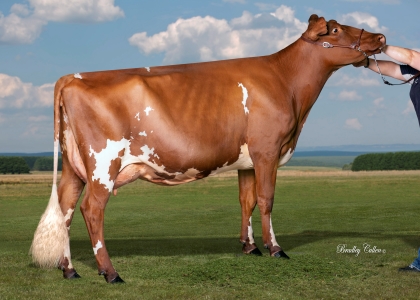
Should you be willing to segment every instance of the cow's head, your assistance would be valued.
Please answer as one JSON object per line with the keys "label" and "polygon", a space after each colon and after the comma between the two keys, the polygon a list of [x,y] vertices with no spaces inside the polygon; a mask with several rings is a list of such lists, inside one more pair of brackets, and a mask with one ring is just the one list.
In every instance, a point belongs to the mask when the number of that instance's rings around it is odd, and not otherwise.
{"label": "cow's head", "polygon": [[324,18],[313,14],[309,19],[308,29],[302,34],[302,39],[306,41],[323,47],[329,61],[333,64],[339,66],[355,63],[365,59],[365,54],[368,56],[382,52],[381,49],[385,44],[386,40],[383,34],[372,33],[356,28],[350,26],[342,25],[333,20],[326,22]]}

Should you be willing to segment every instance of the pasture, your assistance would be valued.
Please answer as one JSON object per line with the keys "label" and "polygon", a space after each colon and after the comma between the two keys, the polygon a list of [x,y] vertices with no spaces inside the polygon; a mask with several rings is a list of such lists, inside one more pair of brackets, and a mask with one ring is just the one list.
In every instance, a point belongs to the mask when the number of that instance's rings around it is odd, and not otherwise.
{"label": "pasture", "polygon": [[[355,173],[329,168],[284,167],[278,174],[273,214],[273,224],[279,244],[292,259],[288,260],[270,258],[262,246],[258,207],[254,213],[253,222],[257,244],[263,252],[263,257],[242,256],[239,235],[241,214],[238,198],[237,178],[229,174],[174,187],[162,187],[138,181],[119,189],[118,196],[111,196],[105,215],[105,238],[112,261],[126,284],[109,286],[97,272],[93,252],[82,216],[78,208],[71,228],[71,247],[73,263],[82,278],[78,280],[64,280],[59,269],[45,270],[35,268],[28,253],[35,228],[47,204],[51,190],[52,174],[39,172],[29,175],[0,175],[0,299],[276,299],[335,299],[339,298],[362,299],[417,299],[420,274],[399,273],[398,268],[407,265],[415,258],[417,249],[420,245],[419,198],[420,171],[361,172]],[[361,253],[336,253],[342,244],[347,249],[359,249]],[[364,244],[368,244],[371,252],[365,252]]]}

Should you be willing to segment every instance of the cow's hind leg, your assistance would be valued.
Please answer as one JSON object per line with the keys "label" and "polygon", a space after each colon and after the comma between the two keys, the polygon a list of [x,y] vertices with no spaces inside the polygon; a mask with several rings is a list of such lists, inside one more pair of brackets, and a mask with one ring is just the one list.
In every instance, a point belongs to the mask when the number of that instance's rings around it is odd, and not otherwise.
{"label": "cow's hind leg", "polygon": [[96,181],[88,183],[84,198],[80,208],[86,224],[90,237],[97,264],[98,268],[98,275],[104,275],[105,279],[108,283],[122,283],[124,282],[114,268],[112,264],[105,245],[104,236],[104,211],[110,195],[110,191],[109,191]]}
{"label": "cow's hind leg", "polygon": [[252,168],[252,170],[238,170],[239,190],[239,196],[241,207],[242,213],[242,217],[241,232],[240,241],[243,245],[242,251],[246,254],[251,254],[261,256],[262,254],[260,250],[257,247],[254,240],[252,225],[252,213],[257,203],[255,184],[255,172]]}
{"label": "cow's hind leg", "polygon": [[[63,153],[63,169],[61,178],[60,183],[58,188],[58,192],[60,207],[63,214],[67,229],[69,236],[70,234],[70,227],[74,213],[75,206],[83,190],[84,186],[84,182],[75,174],[68,161],[66,153]],[[71,279],[80,278],[80,277],[74,268],[71,261],[70,248],[69,242],[65,247],[63,257],[59,263],[58,268],[63,271],[63,277],[67,279]]]}

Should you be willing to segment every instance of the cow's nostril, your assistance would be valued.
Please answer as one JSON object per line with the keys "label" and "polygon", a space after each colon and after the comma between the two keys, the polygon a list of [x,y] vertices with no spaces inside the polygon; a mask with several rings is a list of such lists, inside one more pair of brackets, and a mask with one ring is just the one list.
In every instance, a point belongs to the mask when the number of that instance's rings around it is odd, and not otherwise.
{"label": "cow's nostril", "polygon": [[386,43],[386,39],[384,35],[379,35],[378,40],[384,44]]}

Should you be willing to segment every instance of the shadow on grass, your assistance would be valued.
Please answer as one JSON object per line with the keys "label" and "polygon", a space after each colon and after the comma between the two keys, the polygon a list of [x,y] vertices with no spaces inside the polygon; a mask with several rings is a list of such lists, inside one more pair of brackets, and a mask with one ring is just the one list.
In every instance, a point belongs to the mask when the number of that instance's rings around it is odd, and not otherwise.
{"label": "shadow on grass", "polygon": [[[105,241],[108,250],[111,257],[144,256],[170,256],[224,254],[230,253],[240,255],[242,246],[237,238],[202,238],[192,237],[190,238],[164,238],[158,239],[144,238],[122,239],[108,239]],[[342,238],[344,243],[346,238],[363,238],[368,242],[384,240],[393,240],[398,239],[402,242],[416,248],[420,246],[419,237],[415,235],[382,234],[378,233],[343,232],[317,231],[305,231],[300,233],[291,235],[277,236],[277,240],[286,252],[293,252],[294,249],[304,245],[314,243],[323,240]],[[92,248],[89,240],[71,240],[71,248],[73,259],[81,261],[95,269],[96,266],[92,259]],[[261,237],[256,237],[256,243],[266,256],[269,251],[264,251],[262,243]]]}

